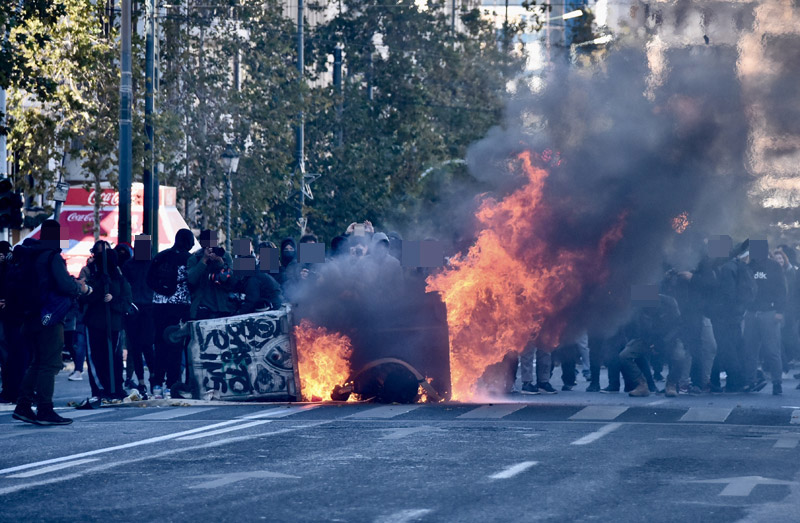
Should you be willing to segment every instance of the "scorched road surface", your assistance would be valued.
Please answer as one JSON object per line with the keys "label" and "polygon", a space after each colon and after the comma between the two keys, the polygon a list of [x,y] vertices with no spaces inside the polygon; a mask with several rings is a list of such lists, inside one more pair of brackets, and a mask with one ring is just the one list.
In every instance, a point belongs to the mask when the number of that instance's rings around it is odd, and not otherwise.
{"label": "scorched road surface", "polygon": [[90,411],[61,411],[76,418],[70,427],[42,428],[13,421],[8,410],[0,413],[0,518],[4,521],[336,521],[361,522],[444,521],[670,521],[796,521],[800,498],[800,427],[792,409],[759,410],[724,408],[499,403],[480,405],[275,405],[109,408]]}

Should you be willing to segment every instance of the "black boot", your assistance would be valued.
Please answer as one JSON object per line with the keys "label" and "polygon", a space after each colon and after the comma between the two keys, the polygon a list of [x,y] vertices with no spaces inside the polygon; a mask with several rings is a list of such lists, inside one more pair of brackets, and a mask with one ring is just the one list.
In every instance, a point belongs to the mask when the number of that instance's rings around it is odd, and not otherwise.
{"label": "black boot", "polygon": [[73,419],[64,418],[55,413],[52,403],[48,404],[39,404],[38,411],[36,418],[36,422],[40,425],[48,426],[51,425],[67,425],[72,423]]}
{"label": "black boot", "polygon": [[19,400],[15,409],[12,415],[14,419],[28,423],[37,424],[37,415],[32,409],[31,403],[23,400]]}

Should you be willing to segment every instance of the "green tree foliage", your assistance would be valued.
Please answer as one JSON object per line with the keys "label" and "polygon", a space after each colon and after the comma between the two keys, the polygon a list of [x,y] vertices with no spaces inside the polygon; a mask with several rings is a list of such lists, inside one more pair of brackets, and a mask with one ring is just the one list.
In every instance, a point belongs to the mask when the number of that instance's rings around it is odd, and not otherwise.
{"label": "green tree foliage", "polygon": [[[9,90],[9,146],[16,154],[20,175],[29,182],[25,188],[27,197],[42,193],[62,172],[62,155],[67,152],[77,159],[90,180],[97,184],[102,180],[114,181],[116,176],[116,148],[119,102],[119,73],[115,65],[118,51],[115,42],[116,31],[106,34],[103,29],[104,10],[90,0],[62,0],[59,4],[49,6],[51,18],[36,16],[28,17],[11,29],[11,40],[17,42],[37,42],[30,46],[16,46],[15,51],[15,70],[24,71],[23,75],[12,75]],[[45,84],[48,89],[38,89]]]}
{"label": "green tree foliage", "polygon": [[[307,131],[309,146],[309,171],[324,174],[315,184],[315,199],[309,204],[310,226],[327,238],[340,233],[351,221],[369,219],[380,226],[440,234],[444,231],[436,227],[434,207],[444,202],[443,195],[430,192],[444,186],[430,181],[438,172],[426,180],[420,176],[427,169],[452,160],[464,158],[467,147],[500,121],[509,82],[518,76],[524,64],[519,48],[502,44],[494,27],[475,10],[459,12],[460,30],[453,31],[443,3],[430,1],[423,11],[411,0],[400,0],[390,5],[372,0],[344,0],[342,12],[316,31],[311,41],[316,73],[321,77],[332,69],[329,56],[338,42],[344,45],[346,69],[343,100],[339,100],[332,86],[325,84],[312,90],[316,111],[311,114]],[[344,102],[341,118],[336,111],[336,102]],[[343,142],[338,142],[340,128]]]}
{"label": "green tree foliage", "polygon": [[[159,102],[160,115],[156,126],[157,148],[165,168],[160,181],[178,186],[179,198],[185,202],[186,218],[193,226],[221,229],[224,222],[225,175],[220,164],[220,156],[227,142],[233,144],[241,156],[239,168],[233,180],[233,234],[259,237],[283,228],[291,229],[292,210],[286,203],[290,190],[292,153],[294,145],[293,125],[299,109],[301,85],[297,82],[292,22],[282,16],[282,6],[275,0],[239,0],[233,7],[228,0],[188,0],[162,20],[165,39],[160,46],[163,72]],[[241,85],[237,91],[234,81],[234,65],[237,52],[239,56]]]}

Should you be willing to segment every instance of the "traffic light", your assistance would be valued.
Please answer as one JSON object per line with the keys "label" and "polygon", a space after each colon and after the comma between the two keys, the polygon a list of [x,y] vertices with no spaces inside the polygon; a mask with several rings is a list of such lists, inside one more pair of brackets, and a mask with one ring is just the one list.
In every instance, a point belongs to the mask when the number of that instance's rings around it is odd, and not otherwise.
{"label": "traffic light", "polygon": [[4,178],[0,180],[0,229],[9,228],[13,228],[18,229],[22,227],[23,222],[22,211],[22,200],[21,196],[13,191],[13,184],[9,178]]}

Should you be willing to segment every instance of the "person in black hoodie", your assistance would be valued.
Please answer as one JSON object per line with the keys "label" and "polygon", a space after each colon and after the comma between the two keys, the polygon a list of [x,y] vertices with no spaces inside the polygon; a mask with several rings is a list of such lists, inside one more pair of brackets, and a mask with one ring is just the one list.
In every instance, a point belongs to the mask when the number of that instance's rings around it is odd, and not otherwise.
{"label": "person in black hoodie", "polygon": [[[63,418],[54,412],[52,399],[54,391],[55,377],[61,370],[63,365],[61,354],[64,343],[64,326],[62,321],[48,326],[42,325],[40,311],[33,311],[24,318],[23,329],[24,335],[32,340],[32,356],[30,365],[22,381],[19,398],[12,418],[25,422],[42,425],[63,425],[71,423],[71,419]],[[67,272],[66,264],[60,253],[60,224],[54,220],[46,220],[41,227],[41,241],[27,240],[23,246],[28,249],[36,272],[39,290],[67,297],[90,296],[93,290],[86,283],[78,281]],[[31,409],[34,401],[38,407],[36,413]]]}
{"label": "person in black hoodie", "polygon": [[146,390],[144,378],[144,362],[150,368],[154,368],[153,337],[153,290],[147,286],[147,275],[151,262],[151,238],[146,235],[138,235],[135,241],[133,258],[127,261],[122,267],[122,272],[131,287],[132,299],[135,309],[132,314],[125,317],[125,328],[127,343],[126,388],[133,388],[132,376],[135,372],[137,380],[137,387],[143,394]]}
{"label": "person in black hoodie", "polygon": [[750,385],[752,390],[756,391],[763,387],[762,382],[758,383],[756,378],[759,356],[763,359],[765,370],[769,373],[772,380],[774,396],[782,393],[781,329],[787,298],[786,280],[782,269],[778,263],[768,257],[768,245],[766,240],[751,240],[749,242],[749,262],[757,287],[755,298],[746,311],[744,318],[744,366],[746,383]]}
{"label": "person in black hoodie", "polygon": [[288,237],[281,242],[280,249],[280,266],[277,281],[282,285],[286,283],[286,280],[290,278],[290,274],[287,274],[287,270],[292,263],[296,260],[297,254],[297,244],[293,238]]}
{"label": "person in black hoodie", "polygon": [[154,292],[153,298],[154,340],[154,365],[150,375],[151,390],[156,398],[161,394],[165,378],[168,386],[181,381],[181,360],[184,346],[169,341],[164,338],[164,333],[167,328],[189,320],[191,299],[188,283],[188,273],[187,264],[191,255],[190,251],[195,242],[194,236],[189,229],[181,229],[176,234],[173,247],[161,252],[154,257],[147,274],[147,284]]}
{"label": "person in black hoodie", "polygon": [[120,399],[126,396],[123,387],[123,375],[122,352],[119,346],[119,339],[123,326],[123,319],[132,302],[130,286],[118,266],[118,260],[116,252],[110,248],[107,242],[99,241],[92,248],[93,263],[89,264],[87,283],[96,291],[81,300],[85,305],[84,320],[88,334],[88,350],[92,365],[90,380],[93,396],[110,399]]}

